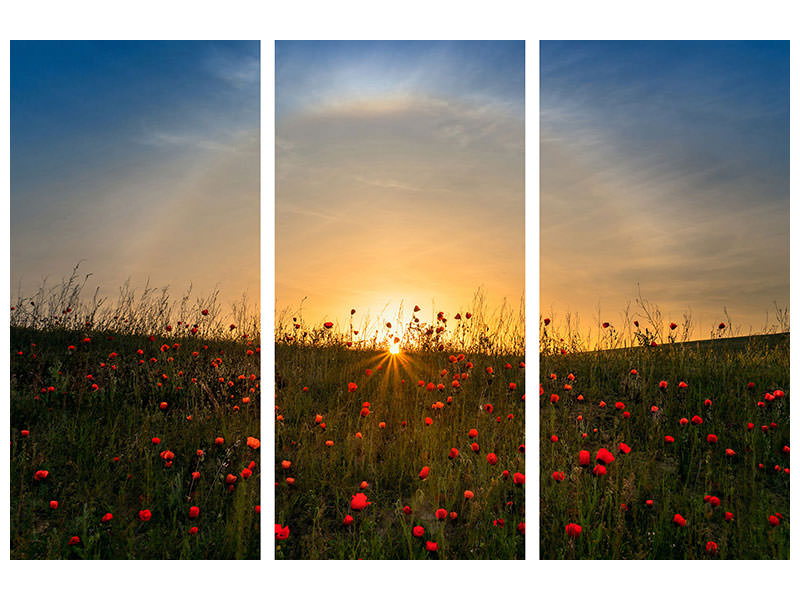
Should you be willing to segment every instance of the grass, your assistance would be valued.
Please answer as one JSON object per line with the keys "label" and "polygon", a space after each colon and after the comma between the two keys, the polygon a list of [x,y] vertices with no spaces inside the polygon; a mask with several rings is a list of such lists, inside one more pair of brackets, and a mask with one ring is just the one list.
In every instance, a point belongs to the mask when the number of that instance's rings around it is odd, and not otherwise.
{"label": "grass", "polygon": [[[568,351],[569,337],[550,331],[542,340],[568,340],[541,356],[540,422],[541,434],[540,554],[543,559],[789,559],[789,334],[716,339],[708,342],[670,343],[633,348],[584,352]],[[605,475],[592,475],[597,453],[603,447],[614,455]],[[583,449],[591,453],[589,466],[579,465],[579,454]],[[567,535],[568,524],[580,525],[580,535]],[[684,527],[673,523],[676,513],[687,521]],[[631,448],[627,455],[618,448],[622,442]],[[709,443],[708,435],[717,435],[717,443]]]}
{"label": "grass", "polygon": [[[259,338],[240,334],[241,328],[219,327],[212,304],[209,317],[197,309],[197,332],[161,314],[165,321],[129,320],[124,312],[89,314],[74,295],[67,305],[46,311],[28,310],[23,316],[18,302],[12,315],[11,342],[11,473],[11,558],[19,559],[259,559],[259,412]],[[201,337],[200,330],[222,332],[220,336]]]}
{"label": "grass", "polygon": [[[286,343],[284,337],[276,346],[276,558],[283,559],[524,559],[524,354],[486,354],[420,350],[391,355],[379,347],[357,350],[338,337],[326,338],[320,331],[313,333],[316,343]],[[358,511],[351,506],[354,495],[364,493],[371,504]],[[497,465],[489,465],[487,454],[495,453]],[[413,535],[417,525],[425,530],[420,537]],[[441,521],[435,515],[440,507],[446,514]],[[458,450],[457,458],[447,458],[453,447]],[[478,430],[477,439],[469,438],[470,429]],[[429,467],[429,475],[421,479],[423,467]],[[464,498],[467,490],[473,493],[472,499]]]}

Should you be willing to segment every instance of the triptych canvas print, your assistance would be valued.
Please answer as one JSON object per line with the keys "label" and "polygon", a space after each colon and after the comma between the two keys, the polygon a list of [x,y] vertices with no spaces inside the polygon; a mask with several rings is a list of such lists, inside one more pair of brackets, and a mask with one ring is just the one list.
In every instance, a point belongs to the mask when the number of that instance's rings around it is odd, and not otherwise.
{"label": "triptych canvas print", "polygon": [[[789,41],[256,41],[11,41],[10,50],[9,526],[11,559],[519,560],[606,559],[688,560],[789,559]],[[270,78],[262,83],[265,45],[269,44]],[[274,229],[260,226],[263,213],[274,213]],[[538,161],[538,182],[525,174]],[[275,290],[261,302],[262,283]]]}

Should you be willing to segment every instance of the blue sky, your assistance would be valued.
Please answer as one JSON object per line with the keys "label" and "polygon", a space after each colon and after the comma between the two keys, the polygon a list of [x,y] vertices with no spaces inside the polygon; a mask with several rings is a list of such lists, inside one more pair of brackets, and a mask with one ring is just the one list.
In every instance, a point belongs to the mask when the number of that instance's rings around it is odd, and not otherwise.
{"label": "blue sky", "polygon": [[470,304],[477,288],[482,286],[495,307],[505,298],[517,307],[524,287],[524,42],[372,42],[276,42],[276,306],[295,306],[305,297],[305,317],[333,319],[347,316],[352,306],[376,315],[389,303],[391,314],[401,301],[430,310],[434,304],[453,311]]}
{"label": "blue sky", "polygon": [[134,285],[142,285],[148,276],[155,285],[172,285],[181,289],[190,282],[203,291],[219,286],[225,299],[238,297],[245,288],[257,299],[259,286],[259,42],[24,42],[11,42],[11,162],[12,296],[20,286],[25,293],[47,276],[56,280],[69,273],[72,265],[83,259],[96,284],[110,291],[130,276]]}
{"label": "blue sky", "polygon": [[599,307],[604,319],[613,320],[636,293],[638,282],[645,297],[658,304],[674,321],[689,309],[701,325],[696,335],[703,337],[705,326],[722,319],[724,306],[743,331],[761,328],[772,303],[789,304],[789,42],[541,42],[541,311],[579,312],[593,324]]}

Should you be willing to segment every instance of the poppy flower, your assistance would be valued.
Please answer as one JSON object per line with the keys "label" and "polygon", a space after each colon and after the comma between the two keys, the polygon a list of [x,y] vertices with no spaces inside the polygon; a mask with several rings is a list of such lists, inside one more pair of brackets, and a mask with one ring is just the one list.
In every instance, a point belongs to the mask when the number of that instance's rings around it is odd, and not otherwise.
{"label": "poppy flower", "polygon": [[709,434],[706,439],[709,444],[713,444],[717,443],[717,436],[714,434]]}
{"label": "poppy flower", "polygon": [[426,426],[429,426],[433,424],[433,422],[432,418],[426,416],[425,421]]}
{"label": "poppy flower", "polygon": [[333,323],[331,322],[325,322],[324,325],[325,328],[328,329],[332,328],[333,327]]}
{"label": "poppy flower", "polygon": [[559,439],[557,435],[554,434],[550,436],[550,440],[553,444],[554,443],[558,442]]}
{"label": "poppy flower", "polygon": [[474,493],[470,490],[465,490],[464,493],[464,498],[468,500],[473,498],[474,497]]}
{"label": "poppy flower", "polygon": [[403,512],[407,515],[409,515],[413,513],[412,509],[407,505],[406,504],[403,508]]}
{"label": "poppy flower", "polygon": [[254,450],[256,450],[260,448],[260,442],[257,438],[253,437],[247,437],[246,443],[248,447]]}
{"label": "poppy flower", "polygon": [[666,390],[668,385],[669,384],[665,381],[663,380],[659,382],[659,389],[664,390]]}
{"label": "poppy flower", "polygon": [[429,475],[430,469],[428,466],[424,466],[421,470],[419,474],[419,479],[424,480]]}
{"label": "poppy flower", "polygon": [[69,541],[67,545],[72,546],[79,544],[80,544],[80,538],[77,536],[72,536]]}
{"label": "poppy flower", "polygon": [[366,417],[368,416],[370,412],[369,408],[364,407],[364,408],[361,409],[360,414],[361,417]]}
{"label": "poppy flower", "polygon": [[773,526],[777,526],[781,523],[777,516],[771,514],[768,518],[769,524]]}
{"label": "poppy flower", "polygon": [[284,527],[279,524],[275,524],[275,535],[276,539],[280,540],[284,540],[288,538],[290,533],[290,529],[289,529],[288,525]]}
{"label": "poppy flower", "polygon": [[733,513],[729,512],[726,511],[724,517],[726,519],[724,520],[729,522],[729,521],[733,520],[734,516]]}
{"label": "poppy flower", "polygon": [[608,328],[610,325],[610,323],[608,322],[603,322],[602,324],[602,328]]}
{"label": "poppy flower", "polygon": [[599,477],[607,474],[607,470],[605,466],[601,464],[599,464],[594,467],[593,472],[594,475]]}
{"label": "poppy flower", "polygon": [[557,404],[559,400],[559,396],[556,394],[551,394],[550,401],[553,404]]}
{"label": "poppy flower", "polygon": [[682,381],[680,382],[679,382],[678,386],[680,389],[684,389],[688,387],[688,385],[686,382]]}
{"label": "poppy flower", "polygon": [[425,531],[423,526],[419,525],[412,528],[412,534],[416,537],[421,537],[424,535]]}
{"label": "poppy flower", "polygon": [[325,444],[327,447],[331,447],[334,445],[334,441],[332,440],[327,440],[326,439]]}
{"label": "poppy flower", "polygon": [[652,507],[654,502],[653,501],[652,499],[647,499],[645,502],[646,506],[651,507]]}
{"label": "poppy flower", "polygon": [[358,387],[356,383],[351,382],[349,383],[348,384],[348,392],[352,392],[356,391]]}
{"label": "poppy flower", "polygon": [[716,543],[712,541],[708,541],[705,548],[707,554],[713,555],[717,553],[718,547]]}
{"label": "poppy flower", "polygon": [[459,453],[458,449],[452,447],[448,455],[449,460],[450,459],[453,459],[457,457]]}
{"label": "poppy flower", "polygon": [[510,475],[510,473],[508,470],[504,470],[502,473],[502,477],[505,479],[508,479]]}
{"label": "poppy flower", "polygon": [[352,516],[351,515],[347,515],[344,517],[343,524],[346,525],[346,526],[352,524],[354,520]]}
{"label": "poppy flower", "polygon": [[429,552],[436,552],[438,549],[438,543],[431,541],[426,541],[426,550]]}
{"label": "poppy flower", "polygon": [[670,330],[673,330],[677,328],[679,326],[676,323],[672,322],[671,322],[669,326]]}
{"label": "poppy flower", "polygon": [[488,453],[486,457],[487,458],[487,462],[491,465],[496,465],[498,461],[497,456],[493,453]]}
{"label": "poppy flower", "polygon": [[150,520],[152,515],[151,516],[151,511],[147,509],[143,509],[145,510],[140,510],[138,514],[139,520],[145,522]]}
{"label": "poppy flower", "polygon": [[49,503],[50,508],[54,510],[58,508],[58,501],[54,500],[51,500]]}
{"label": "poppy flower", "polygon": [[435,517],[439,520],[444,520],[447,516],[447,512],[444,508],[440,508],[435,511]]}
{"label": "poppy flower", "polygon": [[368,502],[365,494],[360,492],[352,496],[351,504],[351,508],[354,510],[360,511],[366,508],[372,502]]}
{"label": "poppy flower", "polygon": [[480,448],[479,449],[479,444],[475,443],[472,443],[471,446],[472,451],[476,453],[478,453]]}
{"label": "poppy flower", "polygon": [[42,481],[46,479],[49,474],[49,471],[45,470],[37,470],[34,475],[34,479],[37,481]]}
{"label": "poppy flower", "polygon": [[238,479],[236,475],[231,474],[227,474],[225,479],[225,483],[228,485],[233,485],[236,481]]}
{"label": "poppy flower", "polygon": [[621,442],[619,445],[619,450],[624,454],[628,454],[631,450],[631,448],[626,444]]}
{"label": "poppy flower", "polygon": [[674,443],[675,441],[674,437],[669,435],[668,435],[664,437],[666,443]]}
{"label": "poppy flower", "polygon": [[188,530],[189,535],[196,535],[198,532],[198,528],[197,526],[193,526]]}
{"label": "poppy flower", "polygon": [[568,536],[574,539],[577,538],[581,535],[582,529],[580,525],[574,523],[570,523],[566,525],[565,529],[567,536]]}
{"label": "poppy flower", "polygon": [[200,512],[200,511],[199,507],[195,506],[191,506],[189,510],[189,518],[193,519],[198,517]]}
{"label": "poppy flower", "polygon": [[683,426],[687,425],[689,422],[689,421],[686,417],[680,419],[679,423]]}
{"label": "poppy flower", "polygon": [[564,480],[566,475],[562,472],[556,471],[552,473],[552,477],[555,481],[559,482]]}
{"label": "poppy flower", "polygon": [[615,460],[614,456],[605,448],[600,448],[596,454],[595,461],[607,465]]}
{"label": "poppy flower", "polygon": [[698,415],[694,415],[691,420],[691,423],[695,425],[699,425],[703,423],[703,419]]}
{"label": "poppy flower", "polygon": [[152,437],[151,441],[153,445],[157,445],[161,442],[160,438],[156,437]]}
{"label": "poppy flower", "polygon": [[733,449],[727,448],[725,451],[726,456],[728,457],[732,457],[736,455],[736,453]]}
{"label": "poppy flower", "polygon": [[101,518],[101,522],[104,523],[111,521],[113,518],[113,516],[111,512],[107,513]]}
{"label": "poppy flower", "polygon": [[521,473],[517,472],[515,472],[513,476],[513,481],[515,485],[523,485],[525,482],[525,475]]}
{"label": "poppy flower", "polygon": [[685,527],[686,525],[686,519],[681,516],[681,515],[676,513],[673,518],[673,523],[680,527]]}

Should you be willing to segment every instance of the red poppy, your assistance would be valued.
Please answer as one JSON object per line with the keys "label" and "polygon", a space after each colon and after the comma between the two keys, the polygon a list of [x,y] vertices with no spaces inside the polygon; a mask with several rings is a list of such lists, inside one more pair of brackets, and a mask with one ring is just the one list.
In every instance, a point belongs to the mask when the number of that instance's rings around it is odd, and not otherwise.
{"label": "red poppy", "polygon": [[360,492],[352,496],[351,504],[351,508],[354,510],[360,511],[366,508],[372,502],[367,501],[367,496],[363,493]]}
{"label": "red poppy", "polygon": [[699,425],[703,423],[703,419],[698,415],[694,415],[691,420],[691,423],[695,425]]}
{"label": "red poppy", "polygon": [[624,454],[628,454],[631,450],[631,448],[626,444],[621,442],[619,445],[619,450]]}
{"label": "red poppy", "polygon": [[279,524],[275,524],[275,535],[276,539],[280,540],[284,540],[288,538],[290,533],[290,530],[288,525],[284,527]]}
{"label": "red poppy", "polygon": [[438,549],[438,543],[431,541],[426,541],[426,550],[429,552],[436,552]]}
{"label": "red poppy", "polygon": [[665,438],[664,437],[666,443],[674,443],[675,441],[674,437],[670,436],[671,435],[666,435]]}
{"label": "red poppy", "polygon": [[568,537],[574,538],[578,538],[581,534],[583,528],[579,525],[574,523],[570,523],[566,525],[565,530]]}
{"label": "red poppy", "polygon": [[596,454],[595,461],[601,463],[608,465],[615,460],[614,456],[605,448],[600,448]]}
{"label": "red poppy", "polygon": [[348,392],[352,392],[356,391],[358,386],[357,385],[356,383],[355,383],[352,382],[348,383]]}
{"label": "red poppy", "polygon": [[601,464],[597,464],[594,468],[592,473],[596,476],[602,476],[607,474],[607,470],[605,466]]}
{"label": "red poppy", "polygon": [[457,457],[459,453],[458,449],[452,447],[448,455],[449,460],[450,459],[453,459]]}
{"label": "red poppy", "polygon": [[140,510],[138,514],[139,520],[145,522],[150,520],[152,515],[151,516],[151,511],[147,509],[143,509],[145,510]]}
{"label": "red poppy", "polygon": [[196,535],[198,532],[198,528],[197,526],[193,526],[188,530],[189,535]]}
{"label": "red poppy", "polygon": [[496,465],[498,461],[497,456],[493,453],[488,453],[486,459],[487,457],[487,462],[491,465]]}
{"label": "red poppy", "polygon": [[525,482],[525,475],[521,473],[517,472],[515,472],[513,476],[513,481],[515,485],[523,485]]}
{"label": "red poppy", "polygon": [[588,466],[590,463],[590,452],[587,450],[580,450],[579,453],[579,462],[580,466]]}
{"label": "red poppy", "polygon": [[421,470],[419,474],[419,479],[423,480],[428,477],[430,470],[429,466],[424,466]]}
{"label": "red poppy", "polygon": [[681,515],[676,513],[673,518],[673,524],[674,522],[677,526],[682,527],[686,526],[686,519],[681,516]]}
{"label": "red poppy", "polygon": [[769,524],[773,526],[777,526],[781,523],[777,516],[771,514],[768,518]]}
{"label": "red poppy", "polygon": [[668,385],[669,384],[665,381],[663,380],[659,382],[659,389],[664,390],[666,390]]}
{"label": "red poppy", "polygon": [[438,521],[439,520],[444,520],[447,516],[447,512],[444,508],[440,508],[435,511],[435,515]]}
{"label": "red poppy", "polygon": [[705,548],[707,554],[713,555],[717,553],[718,547],[716,543],[712,541],[708,541]]}
{"label": "red poppy", "polygon": [[325,328],[328,329],[332,328],[333,327],[333,323],[331,322],[325,322],[324,325]]}
{"label": "red poppy", "polygon": [[717,436],[714,434],[709,434],[706,439],[709,444],[713,444],[717,443]]}
{"label": "red poppy", "polygon": [[193,519],[198,517],[200,512],[200,511],[199,507],[195,506],[191,506],[189,510],[189,518]]}
{"label": "red poppy", "polygon": [[564,473],[559,471],[556,471],[552,473],[552,477],[555,481],[559,482],[564,480],[565,479],[565,475]]}
{"label": "red poppy", "polygon": [[734,517],[733,513],[729,512],[726,511],[724,516],[725,520],[729,522],[729,521],[733,520]]}
{"label": "red poppy", "polygon": [[407,515],[409,515],[413,513],[412,509],[407,505],[406,504],[403,508],[403,512]]}
{"label": "red poppy", "polygon": [[69,541],[68,544],[70,546],[80,544],[80,538],[77,536],[72,536]]}
{"label": "red poppy", "polygon": [[101,522],[104,523],[111,521],[113,518],[113,516],[111,512],[107,513],[101,518]]}
{"label": "red poppy", "polygon": [[479,449],[479,444],[473,442],[471,445],[471,448],[473,452],[478,453],[480,448]]}
{"label": "red poppy", "polygon": [[352,524],[354,520],[352,516],[350,515],[346,515],[344,518],[343,523],[344,525],[348,525]]}
{"label": "red poppy", "polygon": [[51,500],[49,503],[50,508],[54,510],[58,508],[58,501],[54,500]]}
{"label": "red poppy", "polygon": [[34,475],[34,479],[37,481],[42,481],[46,479],[49,474],[49,471],[45,470],[37,470]]}
{"label": "red poppy", "polygon": [[419,525],[412,528],[412,534],[416,537],[421,537],[424,535],[425,531],[423,526]]}

